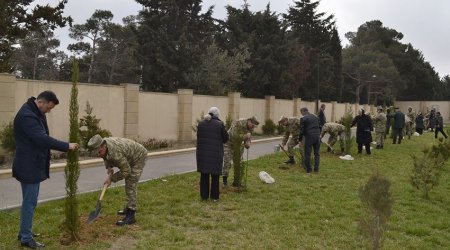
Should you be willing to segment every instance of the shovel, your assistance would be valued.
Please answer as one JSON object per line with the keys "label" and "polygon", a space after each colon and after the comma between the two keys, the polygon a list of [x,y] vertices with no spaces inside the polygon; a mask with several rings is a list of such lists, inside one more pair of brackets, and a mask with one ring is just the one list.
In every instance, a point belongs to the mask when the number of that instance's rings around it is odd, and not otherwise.
{"label": "shovel", "polygon": [[323,142],[330,150],[333,154],[335,153],[334,149],[327,143],[325,142]]}
{"label": "shovel", "polygon": [[103,187],[102,191],[97,203],[96,208],[96,209],[89,214],[88,220],[88,224],[91,224],[98,216],[100,212],[101,208],[101,202],[105,193],[106,190],[108,186],[106,183]]}

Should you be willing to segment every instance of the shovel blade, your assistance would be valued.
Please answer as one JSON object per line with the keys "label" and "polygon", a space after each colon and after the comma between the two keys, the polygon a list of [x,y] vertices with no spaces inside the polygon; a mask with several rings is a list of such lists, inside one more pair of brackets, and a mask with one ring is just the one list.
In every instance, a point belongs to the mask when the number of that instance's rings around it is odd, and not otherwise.
{"label": "shovel blade", "polygon": [[90,224],[97,218],[100,213],[101,207],[101,201],[98,201],[96,207],[96,209],[89,214],[88,220],[88,224]]}

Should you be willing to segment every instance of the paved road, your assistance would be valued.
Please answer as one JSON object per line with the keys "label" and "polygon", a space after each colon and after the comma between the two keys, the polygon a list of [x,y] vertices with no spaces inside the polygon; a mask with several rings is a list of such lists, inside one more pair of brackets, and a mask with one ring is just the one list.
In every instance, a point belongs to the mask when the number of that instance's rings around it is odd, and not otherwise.
{"label": "paved road", "polygon": [[[151,158],[147,160],[143,173],[141,177],[141,181],[146,181],[170,175],[196,171],[195,151],[192,152],[156,158]],[[79,193],[85,193],[101,189],[106,176],[106,172],[103,165],[99,165],[98,167],[82,168],[78,182]],[[20,183],[12,177],[5,179],[0,179],[0,210],[18,207],[21,205],[21,194]],[[65,188],[65,183],[64,172],[51,173],[51,178],[41,183],[40,189],[39,202],[43,202],[56,199],[62,198],[66,195]],[[255,142],[249,151],[249,159],[255,159],[260,156],[267,154],[272,153],[275,145],[282,140],[276,140],[260,142]],[[123,181],[114,184],[114,186],[123,185]]]}

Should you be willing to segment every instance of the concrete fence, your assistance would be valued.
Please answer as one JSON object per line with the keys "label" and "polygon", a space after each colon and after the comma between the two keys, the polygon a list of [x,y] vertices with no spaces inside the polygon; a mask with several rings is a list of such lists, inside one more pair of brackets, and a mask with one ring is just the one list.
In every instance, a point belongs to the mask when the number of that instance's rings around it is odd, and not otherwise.
{"label": "concrete fence", "polygon": [[[144,140],[151,138],[184,141],[192,141],[195,137],[192,126],[201,115],[206,113],[211,106],[215,106],[220,109],[222,121],[228,115],[235,119],[249,117],[255,115],[262,122],[256,131],[260,132],[265,120],[271,119],[275,122],[282,116],[300,116],[300,107],[306,107],[314,113],[315,102],[304,101],[299,98],[292,100],[277,99],[273,96],[267,96],[263,99],[247,98],[241,97],[241,93],[233,92],[225,96],[194,95],[192,89],[180,89],[175,93],[140,92],[138,86],[134,84],[106,85],[79,83],[79,117],[86,116],[85,108],[88,101],[93,109],[93,115],[100,119],[100,126],[110,131],[114,136],[132,138],[138,138]],[[16,113],[27,99],[32,96],[36,96],[45,89],[54,91],[61,103],[47,115],[51,136],[67,141],[69,132],[69,107],[71,86],[71,82],[39,81],[18,79],[13,75],[1,73],[0,78],[0,127],[12,120]],[[331,102],[327,102],[325,113],[328,121],[338,121],[344,114],[346,109],[352,109],[353,115],[361,105],[368,112],[375,113],[375,106]],[[398,102],[397,105],[405,112],[408,106],[423,112],[428,108],[434,107],[443,114],[444,118],[447,122],[450,111],[450,102]]]}

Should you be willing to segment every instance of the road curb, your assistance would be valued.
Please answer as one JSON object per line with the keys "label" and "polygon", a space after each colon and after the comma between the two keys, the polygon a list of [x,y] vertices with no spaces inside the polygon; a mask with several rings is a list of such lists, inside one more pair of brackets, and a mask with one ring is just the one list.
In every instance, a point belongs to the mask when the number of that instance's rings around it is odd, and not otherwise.
{"label": "road curb", "polygon": [[[180,149],[163,151],[155,152],[151,152],[147,154],[147,158],[156,158],[171,155],[183,154],[192,152],[196,150],[195,146],[190,148]],[[95,159],[84,160],[79,162],[80,169],[103,165],[103,161],[100,157]],[[50,165],[50,172],[56,172],[63,171],[67,163],[55,163]],[[0,179],[12,178],[12,169],[4,169],[0,171]],[[252,141],[252,143],[260,143],[269,141],[273,141],[282,139],[282,137],[271,137],[273,138],[268,138],[256,140]]]}

